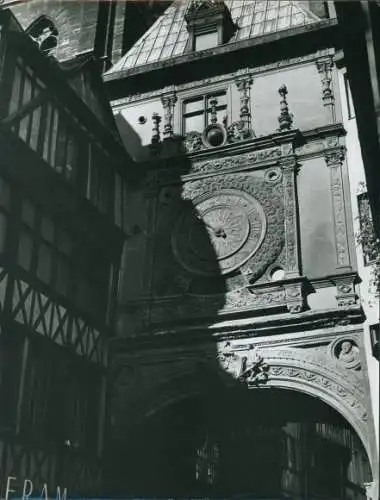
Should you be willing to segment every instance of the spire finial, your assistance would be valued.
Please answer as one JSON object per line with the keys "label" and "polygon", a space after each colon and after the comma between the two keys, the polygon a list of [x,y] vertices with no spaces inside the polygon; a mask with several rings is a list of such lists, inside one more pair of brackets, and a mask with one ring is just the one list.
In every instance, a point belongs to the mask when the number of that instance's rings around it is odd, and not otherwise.
{"label": "spire finial", "polygon": [[157,154],[160,148],[161,137],[160,136],[160,131],[159,127],[162,120],[161,116],[157,113],[155,111],[152,115],[153,126],[152,131],[151,146],[150,144],[151,149],[154,154]]}
{"label": "spire finial", "polygon": [[289,108],[288,103],[286,97],[288,93],[287,87],[283,84],[278,91],[281,97],[280,106],[280,115],[278,119],[279,123],[279,130],[282,131],[290,130],[292,127],[293,119],[293,115],[289,112]]}

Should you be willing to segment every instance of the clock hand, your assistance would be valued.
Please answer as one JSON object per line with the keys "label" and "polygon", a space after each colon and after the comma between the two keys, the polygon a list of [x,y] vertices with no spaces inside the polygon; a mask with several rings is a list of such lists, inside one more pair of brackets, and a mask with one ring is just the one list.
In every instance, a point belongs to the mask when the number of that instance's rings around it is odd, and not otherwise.
{"label": "clock hand", "polygon": [[216,228],[213,227],[208,223],[200,218],[200,216],[196,216],[198,220],[204,224],[204,226],[211,230],[214,235],[219,238],[222,237],[224,240],[227,236],[227,235],[224,230],[224,229],[220,227]]}

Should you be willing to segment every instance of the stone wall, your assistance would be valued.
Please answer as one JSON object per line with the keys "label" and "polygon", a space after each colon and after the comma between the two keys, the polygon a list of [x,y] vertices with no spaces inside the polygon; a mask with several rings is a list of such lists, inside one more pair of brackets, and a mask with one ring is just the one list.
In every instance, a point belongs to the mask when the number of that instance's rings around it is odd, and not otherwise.
{"label": "stone wall", "polygon": [[94,46],[96,26],[98,13],[98,2],[84,2],[57,0],[53,2],[49,0],[32,0],[32,1],[12,7],[13,12],[24,29],[25,29],[36,19],[41,15],[45,15],[51,18],[55,24],[59,32],[58,46],[53,54],[60,60],[65,60],[73,58],[76,54],[92,50]]}

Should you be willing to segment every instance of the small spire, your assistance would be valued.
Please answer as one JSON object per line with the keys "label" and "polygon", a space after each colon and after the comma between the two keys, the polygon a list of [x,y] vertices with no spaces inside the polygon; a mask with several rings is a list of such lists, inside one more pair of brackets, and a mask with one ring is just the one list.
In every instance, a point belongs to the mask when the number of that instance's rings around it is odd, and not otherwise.
{"label": "small spire", "polygon": [[152,130],[153,134],[152,133],[151,143],[150,147],[153,154],[158,154],[160,149],[161,143],[160,131],[159,127],[162,120],[161,116],[157,113],[155,111],[152,115],[153,126]]}
{"label": "small spire", "polygon": [[293,114],[289,113],[289,109],[286,97],[288,92],[286,85],[282,85],[278,91],[281,97],[280,106],[280,116],[278,117],[279,125],[279,130],[282,131],[290,130],[292,128],[293,118]]}
{"label": "small spire", "polygon": [[213,97],[210,101],[211,114],[211,118],[210,120],[212,124],[218,123],[217,122],[217,101],[216,97]]}
{"label": "small spire", "polygon": [[151,141],[152,145],[154,144],[158,144],[160,141],[160,133],[159,126],[162,119],[160,115],[158,113],[154,112],[152,115],[153,127],[152,132],[153,132]]}

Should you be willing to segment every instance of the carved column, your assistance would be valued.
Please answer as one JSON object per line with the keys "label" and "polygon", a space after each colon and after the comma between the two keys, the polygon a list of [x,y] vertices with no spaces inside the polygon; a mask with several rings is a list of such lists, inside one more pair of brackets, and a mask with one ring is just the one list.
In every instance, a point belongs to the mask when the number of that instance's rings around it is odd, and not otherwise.
{"label": "carved column", "polygon": [[326,154],[325,157],[326,164],[330,170],[330,185],[332,201],[336,252],[337,259],[336,264],[336,268],[339,269],[351,270],[347,232],[347,226],[344,195],[342,173],[342,166],[344,159],[344,148],[340,148]]}
{"label": "carved column", "polygon": [[298,249],[299,229],[297,211],[296,182],[297,164],[295,158],[292,157],[282,161],[283,183],[284,192],[285,222],[285,235],[286,257],[286,277],[289,278],[300,276],[300,270]]}
{"label": "carved column", "polygon": [[335,101],[334,94],[332,88],[332,72],[334,65],[333,61],[332,56],[327,56],[317,60],[316,65],[319,73],[321,77],[322,89],[322,98],[323,104],[329,112],[329,119],[330,123],[335,123],[336,119],[335,112]]}
{"label": "carved column", "polygon": [[240,94],[240,119],[243,124],[245,129],[247,130],[251,129],[251,122],[250,99],[250,88],[253,82],[253,79],[251,75],[247,74],[236,79],[235,82],[237,88]]}
{"label": "carved column", "polygon": [[175,93],[163,96],[161,100],[164,110],[164,127],[163,134],[165,139],[172,137],[173,133],[173,126],[174,108],[177,101],[177,97]]}

